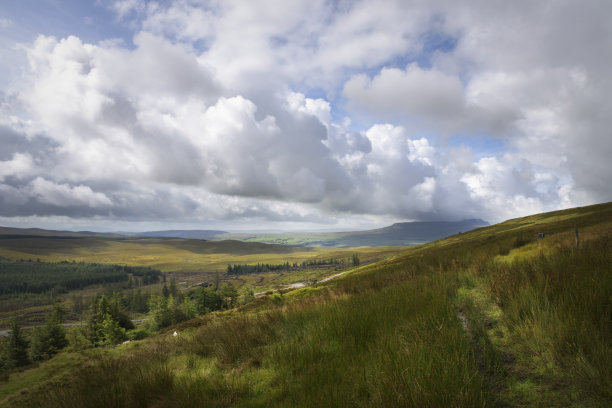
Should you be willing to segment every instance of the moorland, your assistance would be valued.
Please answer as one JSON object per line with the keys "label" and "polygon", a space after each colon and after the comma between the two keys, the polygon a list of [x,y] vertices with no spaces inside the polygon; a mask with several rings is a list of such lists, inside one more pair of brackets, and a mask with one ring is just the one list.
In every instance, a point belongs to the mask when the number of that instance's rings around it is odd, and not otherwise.
{"label": "moorland", "polygon": [[[0,389],[1,405],[27,407],[261,406],[325,406],[420,407],[531,406],[608,407],[612,401],[612,202],[519,218],[412,247],[317,248],[234,241],[218,242],[169,238],[53,237],[3,237],[0,252],[4,263],[59,268],[66,273],[77,265],[117,265],[115,281],[76,284],[75,289],[58,286],[39,293],[3,293],[3,318],[11,324],[11,335],[2,342],[3,367]],[[65,347],[32,353],[32,344],[47,345],[60,338],[65,329]],[[29,344],[22,366],[7,358],[10,350],[24,349]],[[58,325],[70,315],[75,326]],[[44,328],[20,329],[20,325],[39,325]]]}

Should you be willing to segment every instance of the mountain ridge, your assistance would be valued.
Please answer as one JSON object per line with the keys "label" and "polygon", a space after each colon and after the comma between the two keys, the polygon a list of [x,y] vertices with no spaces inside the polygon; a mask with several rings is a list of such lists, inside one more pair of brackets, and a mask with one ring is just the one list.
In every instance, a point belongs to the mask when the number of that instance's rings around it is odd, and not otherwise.
{"label": "mountain ridge", "polygon": [[129,238],[147,237],[152,238],[174,238],[207,240],[212,241],[233,240],[291,245],[341,247],[362,246],[406,246],[422,244],[481,227],[489,225],[486,221],[479,219],[467,219],[459,221],[423,221],[395,223],[389,226],[368,230],[324,233],[314,232],[256,233],[233,233],[221,230],[164,230],[137,232],[102,233],[87,231],[61,231],[36,228],[26,228],[0,227],[0,236],[33,237],[84,237]]}

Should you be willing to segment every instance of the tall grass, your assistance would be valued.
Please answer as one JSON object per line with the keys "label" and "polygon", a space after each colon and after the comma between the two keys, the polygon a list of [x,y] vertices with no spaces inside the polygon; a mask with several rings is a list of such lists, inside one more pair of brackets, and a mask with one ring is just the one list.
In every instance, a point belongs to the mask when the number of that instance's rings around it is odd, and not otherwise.
{"label": "tall grass", "polygon": [[488,282],[491,292],[504,312],[515,341],[531,359],[531,368],[543,375],[553,375],[573,384],[579,383],[582,389],[612,401],[612,241],[607,234],[586,242],[578,248],[568,244],[550,248],[535,257],[507,263],[491,263],[488,273]]}
{"label": "tall grass", "polygon": [[82,368],[68,384],[49,392],[43,406],[117,407],[180,406],[187,404],[199,406],[369,406],[378,407],[397,406],[464,407],[485,406],[486,398],[483,381],[472,355],[469,341],[456,317],[453,299],[446,295],[456,289],[456,282],[438,273],[422,276],[374,291],[368,289],[350,296],[343,292],[356,287],[341,285],[321,295],[325,300],[284,305],[263,313],[236,314],[222,319],[212,319],[196,330],[182,332],[177,340],[171,337],[154,340],[127,355],[103,356]]}
{"label": "tall grass", "polygon": [[[580,247],[571,244],[574,220],[567,211],[553,214],[554,222],[546,224],[545,217],[518,220],[413,249],[392,259],[360,267],[338,279],[297,292],[260,299],[240,309],[206,316],[178,327],[178,338],[166,333],[129,346],[127,350],[107,350],[57,387],[50,387],[20,406],[81,407],[177,407],[181,406],[244,407],[471,407],[509,405],[559,406],[569,398],[555,399],[537,389],[531,400],[517,397],[505,388],[520,375],[524,385],[531,381],[548,381],[552,393],[564,393],[570,387],[570,398],[587,401],[586,406],[608,406],[612,399],[612,241],[609,237],[610,213],[605,206],[602,215],[593,209],[576,211],[586,230]],[[497,323],[509,334],[508,343],[492,341],[490,325],[477,308],[483,307],[471,298],[457,299],[460,293],[476,293],[495,307]],[[543,241],[535,241],[533,233],[542,230],[556,233]],[[469,319],[467,331],[458,317],[458,304]],[[507,352],[515,353],[516,360],[502,361]],[[606,227],[593,227],[603,221]]]}
{"label": "tall grass", "polygon": [[375,292],[357,294],[287,316],[283,326],[287,334],[271,347],[271,361],[275,367],[280,367],[279,398],[276,402],[279,406],[309,407],[314,406],[432,406],[483,406],[485,401],[482,380],[472,357],[468,341],[457,320],[453,303],[446,295],[452,284],[441,275],[420,277],[396,286],[390,286]]}

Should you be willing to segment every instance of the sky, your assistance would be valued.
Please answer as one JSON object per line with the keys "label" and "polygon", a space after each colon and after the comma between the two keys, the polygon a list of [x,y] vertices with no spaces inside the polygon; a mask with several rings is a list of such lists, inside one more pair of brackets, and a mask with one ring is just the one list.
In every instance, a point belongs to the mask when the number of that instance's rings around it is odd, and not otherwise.
{"label": "sky", "polygon": [[612,201],[612,1],[599,0],[476,0],[472,1],[436,0],[331,1],[317,0],[263,1],[23,0],[0,2],[0,225],[74,230],[135,231],[162,229],[287,230],[344,230],[379,227],[402,221],[482,219],[492,223],[540,212]]}

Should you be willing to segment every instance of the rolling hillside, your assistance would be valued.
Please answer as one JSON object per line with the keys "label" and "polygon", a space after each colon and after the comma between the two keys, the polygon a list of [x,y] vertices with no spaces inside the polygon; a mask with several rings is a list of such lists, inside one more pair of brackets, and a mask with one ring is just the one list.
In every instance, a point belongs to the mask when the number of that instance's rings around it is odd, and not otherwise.
{"label": "rolling hillside", "polygon": [[0,237],[10,238],[29,237],[65,237],[84,238],[88,237],[109,238],[176,238],[221,241],[239,241],[286,245],[296,245],[330,247],[381,246],[404,246],[417,245],[433,241],[488,225],[486,221],[475,219],[458,221],[414,222],[397,223],[387,227],[372,230],[341,232],[319,233],[296,232],[288,233],[234,233],[218,230],[171,230],[140,232],[136,233],[124,232],[113,234],[82,231],[78,232],[45,230],[36,228],[26,229],[0,227]]}
{"label": "rolling hillside", "polygon": [[120,237],[120,234],[101,233],[86,231],[63,231],[49,230],[37,228],[23,228],[1,227],[0,225],[0,237],[26,237],[24,236],[33,237],[102,237],[113,238]]}
{"label": "rolling hillside", "polygon": [[292,245],[321,246],[326,247],[383,246],[405,246],[418,245],[444,238],[458,233],[465,232],[488,225],[485,221],[474,219],[453,222],[449,221],[429,222],[415,222],[397,223],[387,227],[371,230],[343,232],[319,233],[289,233],[269,234],[229,233],[216,236],[216,239],[236,239],[251,242],[262,242]]}
{"label": "rolling hillside", "polygon": [[346,233],[336,241],[336,245],[343,246],[362,246],[385,245],[407,245],[417,243],[424,243],[438,240],[453,235],[489,225],[487,222],[481,220],[473,219],[454,222],[445,221],[433,222],[413,222],[397,223],[385,228],[360,232]]}
{"label": "rolling hillside", "polygon": [[[409,249],[384,260],[352,269],[341,277],[305,288],[262,297],[235,310],[210,314],[178,325],[149,339],[95,352],[65,353],[34,368],[11,374],[7,384],[29,384],[27,394],[14,385],[10,394],[0,385],[7,406],[78,406],[89,407],[124,406],[310,407],[317,406],[495,407],[522,406],[563,407],[609,407],[612,403],[612,203],[518,218]],[[39,378],[54,367],[56,378],[31,387],[27,379]]]}
{"label": "rolling hillside", "polygon": [[178,238],[195,239],[208,240],[221,239],[222,236],[228,233],[226,231],[214,230],[164,230],[160,231],[153,231],[133,233],[123,233],[121,234],[134,236],[157,237],[167,237]]}

